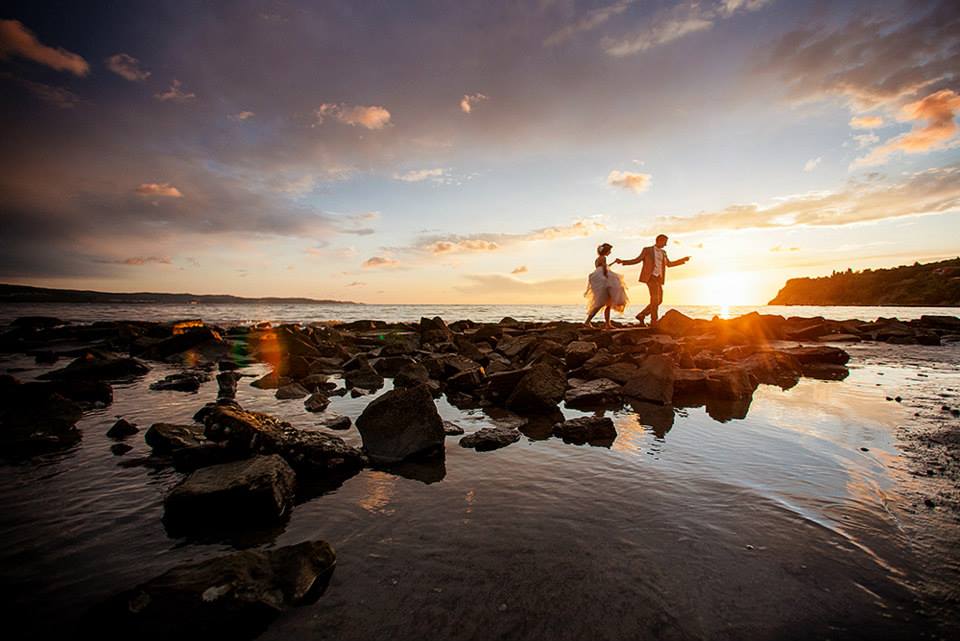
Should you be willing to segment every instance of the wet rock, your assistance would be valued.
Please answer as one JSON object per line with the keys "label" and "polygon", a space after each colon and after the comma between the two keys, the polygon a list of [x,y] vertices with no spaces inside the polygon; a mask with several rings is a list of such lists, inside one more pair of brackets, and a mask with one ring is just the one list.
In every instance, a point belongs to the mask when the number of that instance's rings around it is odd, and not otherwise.
{"label": "wet rock", "polygon": [[240,363],[236,362],[232,360],[220,360],[218,363],[218,367],[219,371],[224,372],[237,370],[242,368],[244,365]]}
{"label": "wet rock", "polygon": [[318,431],[298,429],[290,426],[283,426],[279,440],[263,447],[263,452],[274,452],[282,456],[300,477],[307,477],[343,480],[357,473],[368,464],[368,459],[360,449],[347,444],[339,437]]}
{"label": "wet rock", "polygon": [[163,379],[155,382],[150,385],[150,389],[156,391],[173,391],[196,392],[204,381],[210,380],[208,375],[196,372],[182,372],[169,375]]}
{"label": "wet rock", "polygon": [[393,382],[395,388],[408,388],[427,383],[430,379],[428,371],[422,364],[414,362],[403,367],[395,376]]}
{"label": "wet rock", "polygon": [[218,397],[233,398],[236,394],[238,383],[242,375],[234,371],[225,371],[220,373],[215,377],[218,385]]}
{"label": "wet rock", "polygon": [[139,428],[137,428],[135,424],[131,423],[121,417],[107,432],[106,434],[109,438],[120,439],[130,436],[139,432]]}
{"label": "wet rock", "polygon": [[804,376],[811,378],[822,380],[843,380],[850,374],[847,366],[830,363],[809,363],[802,365],[802,372]]}
{"label": "wet rock", "polygon": [[376,358],[369,362],[377,373],[384,377],[394,377],[405,367],[416,361],[411,357],[403,354],[399,356],[391,356]]}
{"label": "wet rock", "polygon": [[121,456],[132,450],[132,446],[125,443],[116,443],[111,446],[111,453],[117,456]]}
{"label": "wet rock", "polygon": [[352,425],[352,420],[347,416],[335,416],[324,419],[320,424],[324,427],[334,430],[348,430]]}
{"label": "wet rock", "polygon": [[305,409],[310,412],[322,412],[329,406],[330,400],[326,393],[322,392],[315,392],[306,399],[304,403]]}
{"label": "wet rock", "polygon": [[517,337],[505,335],[497,342],[496,350],[512,361],[522,361],[529,352],[535,347],[538,339],[534,336],[526,335]]}
{"label": "wet rock", "polygon": [[569,407],[588,407],[619,402],[621,385],[609,379],[601,378],[588,381],[577,381],[577,385],[566,391],[564,397],[565,404]]}
{"label": "wet rock", "polygon": [[677,369],[674,374],[674,397],[687,397],[699,395],[706,393],[707,389],[706,380],[706,371],[692,368],[688,369]]}
{"label": "wet rock", "polygon": [[221,335],[210,327],[196,327],[172,336],[148,347],[137,355],[148,360],[165,360],[173,356],[188,352],[202,352],[206,356],[221,355],[226,352],[228,348]]}
{"label": "wet rock", "polygon": [[370,403],[356,421],[356,425],[362,437],[364,449],[374,463],[393,463],[428,449],[442,447],[444,437],[443,424],[427,385],[420,385],[407,389],[394,389],[383,394]]}
{"label": "wet rock", "polygon": [[201,468],[191,474],[168,494],[164,502],[166,523],[174,528],[182,525],[198,526],[229,523],[238,525],[277,521],[292,508],[296,483],[294,470],[279,455],[267,455]]}
{"label": "wet rock", "polygon": [[708,394],[713,398],[721,400],[742,400],[751,399],[757,385],[756,381],[751,376],[746,369],[739,367],[727,367],[708,371],[706,385]]}
{"label": "wet rock", "polygon": [[560,437],[566,442],[581,444],[587,443],[609,445],[617,436],[617,432],[612,420],[608,417],[589,416],[564,421],[554,426],[554,434]]}
{"label": "wet rock", "polygon": [[513,369],[493,373],[488,375],[485,392],[488,398],[497,401],[503,401],[511,395],[519,383],[527,374],[531,368]]}
{"label": "wet rock", "polygon": [[169,454],[178,449],[197,446],[205,442],[204,427],[197,425],[188,425],[164,423],[154,423],[145,433],[145,442],[153,449],[154,453],[162,455]]}
{"label": "wet rock", "polygon": [[302,386],[298,383],[291,383],[278,388],[275,394],[275,398],[282,400],[288,400],[304,398],[309,395],[309,392]]}
{"label": "wet rock", "polygon": [[621,392],[624,396],[644,401],[667,405],[673,401],[675,374],[676,367],[671,360],[661,355],[650,355],[641,362],[635,376],[624,383]]}
{"label": "wet rock", "polygon": [[952,316],[940,315],[922,315],[917,322],[918,326],[929,328],[953,331],[960,331],[960,318]]}
{"label": "wet rock", "polygon": [[829,324],[822,322],[815,321],[811,322],[805,322],[801,325],[785,328],[783,333],[783,337],[788,340],[809,340],[818,339],[823,336],[830,334],[832,329]]}
{"label": "wet rock", "polygon": [[283,429],[287,424],[267,414],[245,410],[237,404],[216,404],[203,417],[205,437],[213,441],[224,442],[233,449],[251,453],[259,451],[263,448],[274,448],[282,439]]}
{"label": "wet rock", "polygon": [[337,384],[329,379],[326,374],[311,374],[297,381],[302,386],[310,392],[326,391],[330,391],[337,388]]}
{"label": "wet rock", "polygon": [[51,328],[68,324],[68,322],[55,317],[45,316],[25,316],[17,318],[10,323],[12,327],[29,330],[38,330]]}
{"label": "wet rock", "polygon": [[68,448],[81,440],[81,433],[75,426],[82,416],[82,407],[75,402],[51,391],[41,396],[17,397],[17,388],[24,387],[16,383],[2,386],[0,397],[4,400],[0,406],[0,457],[17,459]]}
{"label": "wet rock", "polygon": [[370,364],[365,362],[358,367],[345,371],[344,375],[344,379],[348,387],[361,388],[367,390],[377,390],[383,387],[384,383],[384,377],[379,374]]}
{"label": "wet rock", "polygon": [[19,402],[27,402],[30,398],[39,401],[53,393],[58,394],[85,407],[95,406],[102,407],[111,404],[113,400],[113,387],[105,381],[74,379],[47,382],[28,382],[20,385],[17,392]]}
{"label": "wet rock", "polygon": [[850,342],[852,343],[861,342],[861,337],[854,334],[833,333],[819,336],[816,338],[820,342]]}
{"label": "wet rock", "polygon": [[166,641],[173,639],[234,639],[238,641],[252,639],[262,634],[273,620],[286,608],[311,602],[322,593],[335,567],[335,553],[328,543],[317,540],[271,550],[247,550],[198,562],[179,565],[159,576],[111,598],[93,609],[85,625],[93,638],[102,638],[106,632],[109,638]]}
{"label": "wet rock", "polygon": [[814,363],[832,363],[840,365],[846,364],[849,360],[849,355],[843,350],[835,347],[827,346],[815,346],[803,347],[799,347],[784,349],[779,351],[794,358],[803,365]]}
{"label": "wet rock", "polygon": [[568,369],[574,369],[579,367],[588,361],[597,351],[598,347],[596,343],[591,341],[573,341],[567,345],[564,355]]}
{"label": "wet rock", "polygon": [[281,376],[275,371],[273,371],[250,383],[250,385],[260,389],[277,389],[282,386],[287,385],[294,381],[288,377]]}
{"label": "wet rock", "polygon": [[566,390],[566,379],[563,373],[544,364],[538,364],[531,367],[518,382],[515,388],[506,401],[506,406],[510,409],[516,411],[542,412],[553,410],[563,398]]}
{"label": "wet rock", "polygon": [[447,384],[450,389],[463,392],[467,392],[478,389],[485,381],[484,373],[482,369],[473,369],[462,372],[451,377],[447,380]]}
{"label": "wet rock", "polygon": [[43,374],[37,378],[45,380],[125,380],[146,374],[151,368],[135,358],[118,357],[102,352],[91,350],[73,361],[64,368]]}
{"label": "wet rock", "polygon": [[767,384],[777,385],[785,389],[792,387],[798,382],[804,367],[793,357],[785,353],[774,351],[765,351],[753,355],[741,361],[739,365],[751,374],[759,382]]}
{"label": "wet rock", "polygon": [[443,421],[443,429],[446,436],[460,435],[464,434],[464,429],[458,425],[450,421]]}
{"label": "wet rock", "polygon": [[478,451],[490,451],[502,448],[518,441],[521,437],[521,433],[517,429],[503,426],[496,426],[482,428],[475,432],[460,439],[459,444],[462,447],[475,449]]}
{"label": "wet rock", "polygon": [[693,328],[697,325],[697,321],[673,309],[671,309],[659,319],[656,327],[656,331],[675,336],[681,336],[689,334]]}

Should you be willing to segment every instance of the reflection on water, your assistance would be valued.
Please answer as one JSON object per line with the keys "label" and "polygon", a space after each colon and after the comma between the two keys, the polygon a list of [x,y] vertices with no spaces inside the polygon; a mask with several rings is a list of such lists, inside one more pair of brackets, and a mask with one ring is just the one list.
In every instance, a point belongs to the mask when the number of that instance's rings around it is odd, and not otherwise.
{"label": "reflection on water", "polygon": [[[127,440],[133,451],[116,458],[104,433],[119,415],[145,428],[158,421],[188,423],[196,409],[216,395],[216,382],[205,383],[197,394],[149,391],[147,384],[175,370],[159,364],[145,379],[117,387],[113,406],[86,414],[80,424],[84,439],[74,449],[24,465],[0,465],[0,553],[12,611],[29,623],[24,638],[60,637],[89,605],[186,561],[202,560],[244,547],[273,547],[323,537],[338,550],[338,567],[325,594],[317,603],[287,612],[260,638],[419,639],[428,636],[455,639],[570,639],[919,638],[931,631],[933,615],[924,592],[930,573],[953,563],[908,534],[904,492],[917,482],[905,472],[892,430],[911,416],[909,408],[883,400],[898,385],[931,369],[855,360],[845,382],[804,379],[790,390],[761,385],[751,403],[693,402],[681,409],[641,403],[600,411],[613,419],[619,434],[610,448],[568,445],[551,435],[556,421],[591,414],[566,408],[525,423],[521,441],[495,452],[477,453],[448,438],[444,455],[386,469],[367,470],[296,505],[287,522],[268,531],[182,537],[163,529],[162,498],[183,476],[171,470],[119,465],[149,453],[140,435]],[[370,398],[333,397],[326,414],[309,414],[300,401],[282,401],[242,380],[236,397],[243,406],[277,415],[300,428],[316,429],[327,414],[357,417]],[[458,409],[440,398],[439,412],[469,432],[517,417],[491,408]],[[0,368],[24,367],[23,378],[44,371],[28,358],[0,362]],[[960,374],[936,371],[948,386],[960,387]],[[353,428],[333,433],[359,445],[359,433]],[[244,371],[257,377],[268,370],[262,363]]]}

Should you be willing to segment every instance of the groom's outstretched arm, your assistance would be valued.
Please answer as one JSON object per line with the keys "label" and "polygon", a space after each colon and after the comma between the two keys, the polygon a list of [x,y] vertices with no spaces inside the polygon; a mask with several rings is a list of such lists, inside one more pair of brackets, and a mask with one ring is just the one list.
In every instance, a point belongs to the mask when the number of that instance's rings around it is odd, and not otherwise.
{"label": "groom's outstretched arm", "polygon": [[642,253],[633,259],[623,260],[621,262],[622,265],[633,265],[641,262],[643,255]]}

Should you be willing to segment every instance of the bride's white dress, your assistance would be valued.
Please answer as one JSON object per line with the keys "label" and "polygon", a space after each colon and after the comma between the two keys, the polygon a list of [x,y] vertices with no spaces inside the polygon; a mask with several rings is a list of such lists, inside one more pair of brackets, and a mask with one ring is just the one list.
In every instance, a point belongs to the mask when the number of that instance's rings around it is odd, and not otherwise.
{"label": "bride's white dress", "polygon": [[606,276],[602,267],[598,267],[589,276],[586,290],[584,295],[588,312],[608,304],[616,311],[622,313],[629,302],[626,283],[623,275],[615,272],[608,268]]}

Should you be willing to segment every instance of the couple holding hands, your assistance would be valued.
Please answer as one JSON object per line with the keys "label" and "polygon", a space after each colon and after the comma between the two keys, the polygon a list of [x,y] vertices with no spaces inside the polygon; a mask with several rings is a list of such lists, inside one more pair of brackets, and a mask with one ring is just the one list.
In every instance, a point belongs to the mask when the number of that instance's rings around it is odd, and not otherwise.
{"label": "couple holding hands", "polygon": [[[609,270],[607,261],[613,246],[604,242],[597,249],[598,256],[595,262],[595,271],[589,275],[586,293],[588,315],[583,326],[592,327],[591,320],[604,307],[605,328],[611,329],[610,317],[611,309],[623,312],[628,302],[627,288],[623,275]],[[664,249],[668,239],[667,235],[661,234],[655,238],[655,244],[644,248],[636,258],[628,260],[616,259],[613,264],[631,265],[642,263],[639,281],[647,284],[650,294],[650,303],[635,316],[642,326],[646,324],[644,319],[648,314],[651,318],[651,326],[656,325],[658,318],[658,307],[662,301],[663,289],[666,268],[678,266],[690,261],[688,256],[675,261],[669,260]]]}

